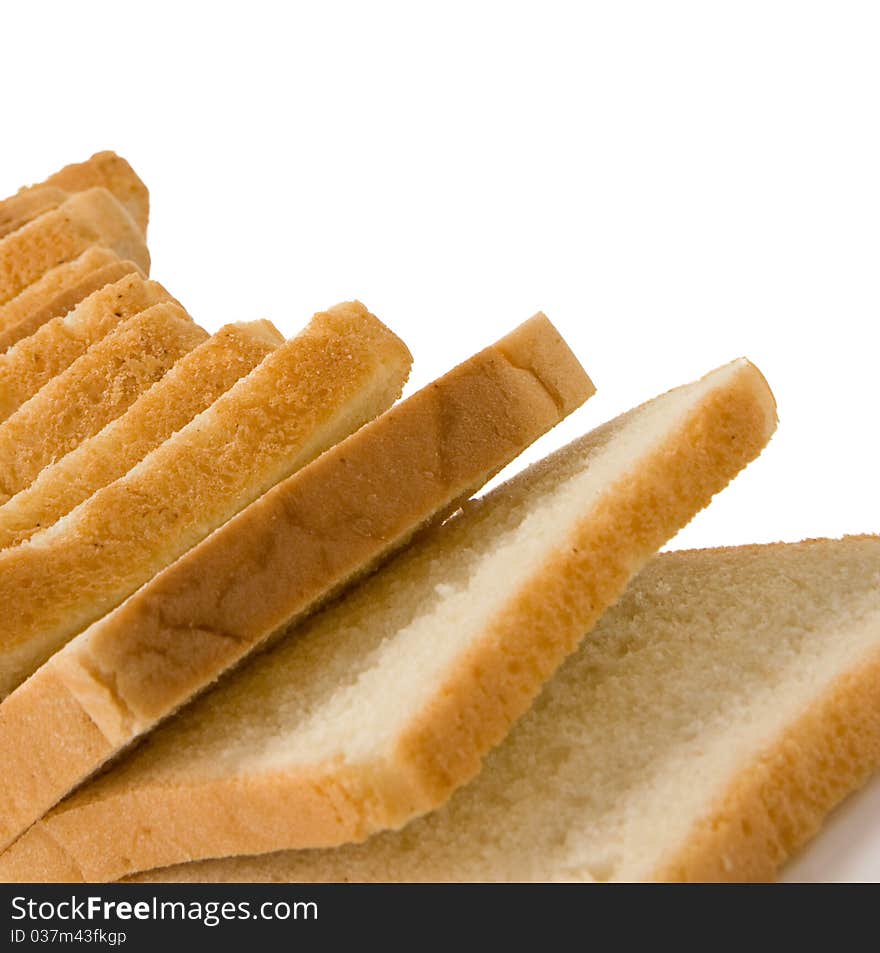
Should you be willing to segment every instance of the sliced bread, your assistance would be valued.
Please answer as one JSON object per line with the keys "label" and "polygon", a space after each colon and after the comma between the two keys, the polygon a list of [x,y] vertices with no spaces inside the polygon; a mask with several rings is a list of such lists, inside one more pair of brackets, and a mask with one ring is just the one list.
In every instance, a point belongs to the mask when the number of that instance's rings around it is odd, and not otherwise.
{"label": "sliced bread", "polygon": [[87,350],[64,371],[50,380],[0,424],[0,499],[2,503],[30,485],[44,467],[63,456],[127,410],[137,397],[163,376],[176,361],[208,337],[177,304],[164,302],[135,314]]}
{"label": "sliced bread", "polygon": [[[274,351],[250,373],[123,476],[99,490],[62,519],[19,545],[0,551],[0,604],[10,603],[0,635],[0,696],[8,693],[62,645],[267,490],[388,407],[400,393],[412,360],[404,344],[360,305],[351,304],[317,315],[303,332]],[[69,411],[69,395],[61,393],[61,414]],[[0,430],[16,419],[17,413]]]}
{"label": "sliced bread", "polygon": [[50,270],[0,309],[0,353],[5,352],[20,340],[33,334],[51,319],[65,315],[95,291],[130,274],[143,274],[134,262],[120,259],[110,250],[95,246],[88,249],[72,261],[61,264]]}
{"label": "sliced bread", "polygon": [[68,513],[98,490],[124,475],[144,457],[203,411],[285,340],[268,320],[228,325],[185,355],[155,384],[142,394],[122,415],[55,462],[46,466],[31,485],[0,506],[0,549],[22,542]]}
{"label": "sliced bread", "polygon": [[0,202],[0,239],[17,230],[40,216],[56,209],[70,197],[70,193],[60,188],[43,184],[27,188]]}
{"label": "sliced bread", "polygon": [[110,249],[121,258],[134,261],[145,274],[149,271],[150,259],[143,236],[127,212],[105,188],[94,188],[74,195],[64,201],[58,208],[41,215],[0,240],[0,305],[5,304],[57,265],[74,259],[91,246],[101,246]]}
{"label": "sliced bread", "polygon": [[648,559],[762,449],[776,427],[775,403],[762,375],[742,359],[639,407],[533,466],[422,539],[351,594],[299,628],[271,651],[253,660],[158,731],[128,758],[63,801],[25,834],[0,863],[0,874],[38,879],[113,879],[147,868],[215,856],[340,845],[395,827],[438,807],[480,770],[482,760],[527,710],[542,687]]}
{"label": "sliced bread", "polygon": [[27,287],[15,297],[0,307],[0,334],[11,333],[14,328],[27,319],[34,311],[44,308],[48,302],[85,279],[93,272],[119,261],[115,252],[100,246],[91,246],[74,259],[62,263],[48,270],[36,281]]}
{"label": "sliced bread", "polygon": [[93,293],[71,311],[44,324],[32,335],[23,339],[0,357],[0,421],[4,420],[55,376],[61,373],[111,330],[129,318],[159,303],[175,301],[159,283],[145,280],[139,273],[131,273]]}
{"label": "sliced bread", "polygon": [[[654,559],[561,670],[503,744],[490,755],[481,774],[443,808],[394,833],[384,833],[361,845],[328,851],[303,851],[208,862],[153,872],[135,879],[159,881],[764,881],[774,879],[782,864],[817,832],[829,811],[880,766],[880,537],[853,537],[795,544],[670,553]],[[5,876],[15,871],[14,854],[5,860]]]}
{"label": "sliced bread", "polygon": [[125,207],[142,233],[146,232],[149,214],[149,194],[146,187],[125,159],[109,151],[97,153],[84,162],[67,165],[40,184],[22,188],[19,192],[0,203],[0,237],[20,227],[37,216],[58,207],[71,193],[79,192],[95,187],[104,187]]}
{"label": "sliced bread", "polygon": [[591,382],[549,321],[539,314],[502,339],[381,416],[278,485],[134,594],[127,602],[72,641],[0,705],[0,844],[8,843],[87,776],[235,663],[408,540],[419,527],[443,515],[594,392]]}

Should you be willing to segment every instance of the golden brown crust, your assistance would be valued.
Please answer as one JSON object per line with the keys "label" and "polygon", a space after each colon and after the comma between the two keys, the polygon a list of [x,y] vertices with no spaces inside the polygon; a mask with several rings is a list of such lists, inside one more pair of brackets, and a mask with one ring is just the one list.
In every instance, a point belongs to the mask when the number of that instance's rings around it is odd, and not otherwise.
{"label": "golden brown crust", "polygon": [[781,866],[816,834],[829,812],[848,795],[861,787],[880,766],[880,653],[873,652],[835,680],[830,689],[734,778],[725,792],[694,827],[685,843],[657,867],[653,880],[679,882],[763,882],[775,880]]}
{"label": "golden brown crust", "polygon": [[[44,667],[39,681],[29,686],[27,694],[12,693],[1,705],[4,743],[4,772],[15,777],[15,796],[4,801],[0,817],[0,844],[6,844],[33,820],[30,804],[42,794],[43,778],[47,772],[65,774],[78,770],[79,763],[103,757],[106,751],[106,740],[76,700],[66,689],[62,681]],[[31,736],[41,737],[46,725],[53,725],[58,733],[57,740],[64,738],[66,743],[54,746],[53,750],[45,752],[40,745],[32,746]]]}
{"label": "golden brown crust", "polygon": [[94,344],[123,322],[157,304],[175,301],[159,283],[144,280],[138,273],[131,273],[94,292],[71,313],[51,320],[0,357],[0,421],[4,421],[48,382],[68,368]]}
{"label": "golden brown crust", "polygon": [[104,187],[126,208],[142,234],[146,233],[149,215],[149,194],[146,187],[126,160],[109,151],[97,153],[84,162],[69,165],[50,176],[43,183],[23,188],[16,194],[0,203],[0,238],[22,226],[39,215],[58,207],[70,194],[96,187]]}
{"label": "golden brown crust", "polygon": [[97,245],[110,249],[121,258],[134,261],[144,273],[148,273],[150,264],[149,254],[142,235],[129,214],[109,192],[102,188],[95,188],[73,195],[57,208],[38,217],[0,240],[0,305],[7,303],[57,265],[73,260],[89,247]]}
{"label": "golden brown crust", "polygon": [[[132,790],[125,797],[111,799],[111,807],[100,799],[80,807],[75,818],[60,817],[59,823],[33,825],[0,856],[0,882],[99,882],[122,878],[124,874],[168,866],[169,858],[198,857],[209,842],[220,856],[276,851],[280,836],[310,843],[319,831],[335,838],[343,833],[349,841],[363,840],[368,834],[363,822],[363,804],[370,804],[374,812],[380,809],[387,785],[371,786],[367,774],[329,766],[292,778],[288,775],[216,779],[213,783],[187,788],[185,792],[152,789]],[[166,810],[171,798],[178,808],[171,814]]]}
{"label": "golden brown crust", "polygon": [[[801,714],[759,750],[693,826],[685,840],[672,847],[653,873],[654,880],[670,882],[766,882],[775,878],[781,865],[815,834],[830,811],[880,767],[880,652],[874,647],[853,660],[809,704]],[[242,876],[238,858],[230,857],[227,865],[222,861],[155,871],[132,878],[139,881],[206,881],[218,876],[226,881]],[[659,560],[719,559],[729,554],[747,558],[776,550],[783,552],[828,545],[829,540],[806,540],[800,543],[768,544],[675,552]],[[249,879],[262,880],[284,877],[283,864],[268,857],[262,877],[258,857],[250,864]],[[878,540],[878,536],[851,536],[834,544]]]}
{"label": "golden brown crust", "polygon": [[0,425],[0,500],[5,501],[29,485],[48,463],[61,457],[125,411],[137,396],[158,380],[183,355],[201,343],[207,336],[177,304],[164,302],[136,314],[90,348],[62,373],[53,378]]}
{"label": "golden brown crust", "polygon": [[248,323],[228,325],[180,359],[156,384],[141,394],[123,415],[60,459],[44,468],[32,484],[0,507],[0,549],[22,542],[68,513],[99,489],[122,476],[151,451],[188,423],[255,367],[285,339],[267,320]]}
{"label": "golden brown crust", "polygon": [[46,185],[61,188],[69,192],[81,192],[96,186],[106,188],[127,210],[139,228],[142,234],[146,234],[149,217],[149,193],[146,186],[126,160],[111,151],[103,151],[95,154],[84,162],[69,165],[47,178]]}
{"label": "golden brown crust", "polygon": [[[313,464],[275,488],[168,569],[33,676],[0,707],[0,758],[15,759],[29,705],[27,696],[47,680],[78,700],[90,727],[100,725],[107,740],[99,758],[84,758],[68,772],[50,754],[58,744],[69,745],[76,721],[56,719],[54,708],[28,723],[29,747],[43,752],[36,769],[31,757],[28,790],[17,791],[17,770],[4,772],[0,802],[14,804],[12,821],[0,811],[0,840],[7,840],[133,738],[175,708],[288,621],[311,610],[346,582],[405,542],[419,526],[449,510],[593,392],[592,384],[554,328],[543,316],[537,316],[497,344],[483,351],[318,458]],[[329,782],[318,773],[301,787],[311,825],[332,824],[324,796]],[[362,777],[356,776],[348,800],[365,800]],[[255,787],[253,794],[269,806],[273,795]],[[541,353],[535,354],[535,336],[544,339]],[[143,804],[143,817],[149,810],[149,798]],[[338,770],[329,775],[338,784]]]}
{"label": "golden brown crust", "polygon": [[69,197],[69,193],[60,188],[43,184],[23,190],[0,203],[0,239],[22,227],[47,212],[55,210]]}
{"label": "golden brown crust", "polygon": [[[359,304],[345,304],[316,316],[304,331],[266,357],[257,368],[120,479],[99,490],[66,518],[24,543],[0,551],[0,604],[7,598],[11,606],[0,632],[0,692],[9,692],[62,645],[267,490],[389,406],[399,394],[409,370],[410,356],[404,344]],[[0,428],[0,438],[30,405],[57,396],[57,413],[48,410],[37,417],[44,436],[16,466],[20,469],[46,451],[45,432],[53,434],[79,412],[64,378],[82,363],[94,364],[94,352],[109,348],[127,330],[125,325],[89,350],[69,371],[55,379]],[[81,403],[88,408],[93,397],[100,412],[112,404],[125,382],[109,391],[99,365],[84,386]],[[123,365],[156,362],[150,355],[151,341],[132,340],[120,348],[115,360]],[[129,321],[137,327],[158,309],[174,309],[175,305],[159,305]]]}
{"label": "golden brown crust", "polygon": [[[134,262],[118,260],[115,254],[102,249],[92,248],[83,255],[100,252],[112,257],[112,260],[76,278],[72,276],[69,285],[53,294],[46,294],[41,301],[38,295],[30,296],[34,303],[32,309],[28,310],[22,318],[0,332],[0,355],[22,340],[33,335],[47,323],[72,311],[85,299],[95,292],[132,274],[143,278],[143,274]],[[31,289],[27,289],[8,304],[15,305]],[[16,311],[25,311],[19,307]],[[52,269],[51,274],[59,269]]]}
{"label": "golden brown crust", "polygon": [[[387,762],[340,770],[338,765],[318,765],[290,776],[195,780],[185,785],[127,783],[122,772],[81,790],[36,824],[34,867],[26,862],[30,832],[11,851],[19,872],[55,876],[50,859],[40,854],[46,833],[64,860],[57,875],[72,862],[88,879],[114,879],[151,864],[166,865],[212,856],[301,847],[327,847],[364,838],[378,830],[397,827],[440,804],[478,771],[483,757],[506,734],[564,658],[647,559],[763,448],[777,424],[772,396],[758,370],[745,362],[731,380],[711,391],[688,416],[678,431],[632,473],[607,490],[599,509],[573,529],[566,542],[493,621],[482,640],[437,689]],[[204,822],[207,807],[219,819],[206,837]],[[310,819],[307,827],[300,822],[303,812]]]}
{"label": "golden brown crust", "polygon": [[6,334],[21,322],[28,318],[31,313],[45,306],[47,302],[87,277],[93,272],[119,261],[115,252],[100,246],[91,246],[76,258],[50,269],[13,299],[0,307],[0,333]]}
{"label": "golden brown crust", "polygon": [[[495,621],[487,634],[443,684],[400,743],[397,757],[423,785],[422,813],[437,806],[479,771],[484,754],[502,740],[515,720],[528,709],[540,689],[608,607],[618,599],[630,580],[655,552],[712,499],[745,465],[758,456],[776,428],[775,403],[765,380],[754,366],[746,363],[732,384],[718,389],[691,414],[673,444],[667,442],[625,480],[621,480],[571,536],[570,546],[556,555]],[[398,827],[413,815],[408,804],[400,811],[373,821],[372,829]]]}
{"label": "golden brown crust", "polygon": [[[488,348],[358,432],[285,483],[277,487],[158,578],[108,620],[93,628],[88,641],[89,668],[113,672],[114,706],[123,697],[126,716],[152,722],[187,699],[204,684],[205,672],[192,663],[203,656],[211,679],[314,600],[316,592],[327,597],[328,578],[342,584],[437,513],[455,505],[593,392],[592,385],[553,327],[541,316],[525,326],[530,333],[538,321],[546,322],[545,335],[557,344],[556,359],[529,373],[511,365],[496,346]],[[565,398],[565,412],[547,398],[544,380],[552,374]],[[79,667],[86,659],[71,648],[57,663]],[[388,493],[390,466],[408,477],[394,480],[395,493]],[[91,716],[103,724],[105,718],[91,707]],[[120,718],[115,708],[106,729]],[[124,727],[121,739],[129,737],[130,726]]]}

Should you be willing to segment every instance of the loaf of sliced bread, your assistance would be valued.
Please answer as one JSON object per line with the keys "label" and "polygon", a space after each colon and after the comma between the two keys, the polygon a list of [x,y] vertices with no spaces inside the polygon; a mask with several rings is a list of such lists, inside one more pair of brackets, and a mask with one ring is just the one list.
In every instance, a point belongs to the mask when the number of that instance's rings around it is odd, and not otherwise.
{"label": "loaf of sliced bread", "polygon": [[306,623],[268,653],[256,658],[157,732],[114,769],[81,788],[28,831],[0,864],[0,873],[37,879],[113,879],[143,869],[208,857],[344,844],[402,824],[438,807],[479,771],[482,760],[528,709],[541,688],[647,560],[765,446],[777,423],[773,398],[761,375],[748,361],[737,361],[637,408],[530,468],[422,539],[346,598]]}
{"label": "loaf of sliced bread", "polygon": [[[119,479],[101,489],[53,525],[20,544],[0,551],[0,604],[10,603],[0,635],[0,696],[8,693],[68,640],[112,608],[249,503],[393,403],[408,375],[411,359],[405,345],[360,305],[351,304],[317,315],[303,332],[271,353],[254,370]],[[59,415],[70,413],[70,395],[62,393]],[[138,354],[137,346],[129,346],[124,353]],[[17,414],[0,427],[0,432],[17,418]]]}
{"label": "loaf of sliced bread", "polygon": [[96,154],[84,162],[68,165],[39,184],[23,188],[19,192],[0,203],[0,237],[20,227],[39,215],[56,208],[72,193],[79,192],[95,187],[104,187],[125,207],[142,233],[146,232],[149,214],[149,196],[147,188],[127,162],[113,152],[105,151]]}
{"label": "loaf of sliced bread", "polygon": [[73,260],[90,247],[99,246],[110,249],[121,258],[134,261],[145,274],[149,271],[150,259],[143,236],[127,211],[105,188],[94,188],[71,196],[57,208],[44,214],[0,239],[0,305],[5,304],[57,265]]}
{"label": "loaf of sliced bread", "polygon": [[101,247],[91,247],[75,259],[52,268],[38,280],[0,308],[0,355],[19,341],[34,334],[47,322],[72,310],[82,301],[94,292],[130,274],[144,275],[134,262],[119,259],[115,253]]}
{"label": "loaf of sliced bread", "polygon": [[159,303],[175,301],[159,283],[146,280],[137,273],[131,273],[93,293],[71,311],[44,324],[32,335],[20,341],[0,357],[0,422],[8,417],[55,376],[61,373],[111,330],[129,318]]}
{"label": "loaf of sliced bread", "polygon": [[[222,860],[156,871],[135,879],[158,881],[764,881],[774,879],[784,861],[816,833],[828,812],[880,765],[880,537],[862,537],[795,544],[670,553],[654,559],[562,668],[505,742],[490,755],[481,774],[441,809],[396,832],[381,834],[360,845],[325,851],[302,851]],[[7,877],[15,871],[13,855],[5,860]]]}
{"label": "loaf of sliced bread", "polygon": [[0,503],[4,503],[32,483],[43,468],[63,456],[127,410],[137,397],[163,376],[176,361],[208,337],[177,304],[164,302],[142,311],[125,321],[86,351],[64,371],[50,380],[0,424]]}
{"label": "loaf of sliced bread", "polygon": [[237,662],[409,539],[418,528],[446,513],[591,394],[592,384],[548,319],[540,314],[369,424],[278,485],[134,594],[128,601],[68,644],[0,705],[0,843],[6,844],[97,768]]}
{"label": "loaf of sliced bread", "polygon": [[46,466],[31,485],[0,506],[0,549],[22,542],[68,513],[98,490],[124,475],[143,458],[210,405],[285,340],[268,320],[228,325],[181,358],[162,378],[139,397],[126,412],[57,461]]}

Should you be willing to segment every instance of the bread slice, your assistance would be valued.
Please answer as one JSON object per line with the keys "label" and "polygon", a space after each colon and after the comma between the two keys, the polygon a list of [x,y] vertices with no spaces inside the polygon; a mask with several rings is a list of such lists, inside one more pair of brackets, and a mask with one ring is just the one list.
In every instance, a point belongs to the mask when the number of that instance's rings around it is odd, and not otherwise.
{"label": "bread slice", "polygon": [[5,304],[54,267],[77,257],[90,247],[96,245],[109,248],[121,258],[134,261],[145,274],[149,271],[150,259],[142,234],[126,211],[106,189],[95,188],[71,196],[56,209],[45,213],[0,240],[0,305]]}
{"label": "bread slice", "polygon": [[552,325],[542,314],[537,316],[371,423],[274,488],[63,649],[0,705],[0,760],[6,766],[0,781],[0,843],[7,843],[94,770],[217,677],[224,670],[409,539],[418,528],[448,511],[594,392],[591,382]]}
{"label": "bread slice", "polygon": [[53,318],[64,316],[92,293],[130,274],[144,275],[134,262],[119,259],[115,253],[99,247],[91,247],[74,260],[55,267],[5,305],[0,308],[0,355],[19,341],[32,335]]}
{"label": "bread slice", "polygon": [[60,188],[42,184],[24,190],[0,202],[0,239],[22,227],[40,216],[56,209],[66,201],[71,194]]}
{"label": "bread slice", "polygon": [[[670,553],[654,559],[563,667],[505,742],[490,755],[481,774],[443,808],[394,833],[384,833],[361,845],[326,851],[304,851],[228,859],[151,872],[135,879],[155,881],[761,881],[774,879],[783,862],[816,833],[828,812],[880,765],[880,537],[853,537],[795,544]],[[4,874],[14,870],[10,855]]]}
{"label": "bread slice", "polygon": [[0,422],[7,418],[54,377],[64,371],[110,331],[129,318],[159,303],[175,301],[159,283],[145,280],[139,273],[132,273],[94,292],[73,310],[44,324],[32,335],[22,340],[0,357]]}
{"label": "bread slice", "polygon": [[348,597],[308,622],[270,652],[254,660],[149,738],[133,755],[65,800],[32,828],[0,863],[0,873],[52,879],[112,879],[149,867],[215,856],[337,845],[400,825],[441,805],[478,771],[485,754],[500,742],[562,662],[650,556],[762,449],[776,426],[774,399],[759,372],[747,361],[737,361],[616,419],[521,474],[422,539]]}
{"label": "bread slice", "polygon": [[125,413],[57,461],[46,466],[31,485],[0,506],[0,549],[22,542],[57,521],[98,490],[124,475],[144,457],[203,411],[285,340],[269,321],[228,325],[181,358],[159,381],[138,397]]}
{"label": "bread slice", "polygon": [[0,694],[7,694],[68,640],[119,603],[158,572],[277,483],[388,407],[398,397],[412,361],[404,344],[360,305],[351,303],[317,315],[301,334],[274,351],[243,379],[119,479],[101,489],[52,526],[19,545],[0,551],[0,604],[11,602],[0,636]]}
{"label": "bread slice", "polygon": [[0,203],[0,238],[38,216],[57,207],[72,193],[79,192],[95,187],[104,187],[126,208],[142,234],[146,233],[149,214],[149,194],[146,187],[125,159],[110,151],[98,152],[85,162],[68,165],[42,183],[21,189],[17,194]]}
{"label": "bread slice", "polygon": [[85,279],[93,272],[106,267],[121,260],[113,251],[99,246],[91,246],[75,259],[63,263],[45,272],[43,276],[23,290],[20,294],[0,307],[0,334],[7,334],[36,311],[45,307],[48,302]]}
{"label": "bread slice", "polygon": [[176,361],[208,337],[177,304],[165,302],[155,305],[136,314],[90,348],[64,371],[50,380],[0,425],[0,503],[4,503],[32,483],[43,468],[63,456],[127,410],[137,397],[163,376]]}

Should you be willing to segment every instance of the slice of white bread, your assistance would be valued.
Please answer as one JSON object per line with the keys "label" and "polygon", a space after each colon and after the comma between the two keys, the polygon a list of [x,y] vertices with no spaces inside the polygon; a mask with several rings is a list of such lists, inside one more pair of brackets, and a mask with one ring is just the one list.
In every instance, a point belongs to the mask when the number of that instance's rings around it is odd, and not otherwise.
{"label": "slice of white bread", "polygon": [[0,704],[0,845],[5,845],[96,769],[240,659],[407,541],[420,526],[449,512],[533,441],[592,394],[592,384],[558,333],[543,315],[538,315],[383,415],[274,488],[134,594],[128,601],[70,643]]}
{"label": "slice of white bread", "polygon": [[95,188],[72,195],[56,209],[41,215],[0,240],[0,305],[7,303],[52,268],[76,258],[91,246],[101,246],[114,251],[120,258],[134,261],[144,273],[148,273],[150,264],[149,254],[143,236],[123,206],[104,188]]}
{"label": "slice of white bread", "polygon": [[144,275],[133,261],[122,260],[110,250],[95,246],[88,249],[77,258],[49,270],[42,277],[0,308],[0,354],[21,340],[32,335],[51,319],[65,315],[94,292],[130,274]]}
{"label": "slice of white bread", "polygon": [[142,233],[146,232],[149,214],[149,194],[147,188],[125,159],[109,151],[97,153],[86,161],[68,165],[47,178],[44,182],[20,189],[18,193],[0,202],[0,237],[20,227],[39,215],[56,208],[72,193],[79,192],[95,187],[105,187],[127,210]]}
{"label": "slice of white bread", "polygon": [[163,376],[178,359],[202,342],[207,336],[176,303],[163,302],[141,311],[121,324],[87,350],[64,371],[51,379],[0,424],[0,502],[5,502],[33,482],[43,468],[63,456],[126,411],[138,396]]}
{"label": "slice of white bread", "polygon": [[441,809],[396,832],[380,834],[360,846],[214,861],[152,872],[136,879],[159,881],[764,881],[774,879],[781,865],[817,832],[829,811],[880,766],[880,537],[851,538],[665,554],[653,560],[555,677],[506,741],[490,755],[481,774]]}
{"label": "slice of white bread", "polygon": [[94,292],[71,311],[44,324],[32,335],[23,339],[5,353],[0,355],[0,422],[7,418],[54,377],[69,367],[93,345],[125,320],[159,303],[175,301],[159,283],[146,280],[134,272]]}
{"label": "slice of white bread", "polygon": [[349,303],[316,316],[305,330],[267,356],[254,370],[119,479],[101,489],[52,526],[19,545],[0,551],[0,604],[10,603],[0,635],[0,696],[8,693],[68,640],[119,603],[158,572],[277,483],[386,409],[399,396],[412,360],[404,344],[361,305]]}
{"label": "slice of white bread", "polygon": [[21,542],[54,523],[98,490],[124,475],[150,452],[191,421],[284,342],[284,338],[270,322],[262,320],[248,323],[227,325],[180,359],[161,379],[135,400],[126,412],[57,461],[46,466],[29,486],[0,506],[0,549]]}
{"label": "slice of white bread", "polygon": [[502,740],[562,662],[653,553],[761,450],[777,425],[773,397],[760,373],[743,359],[618,418],[529,469],[433,531],[351,594],[305,624],[272,650],[252,661],[147,739],[140,749],[49,812],[0,861],[0,875],[32,878],[111,880],[147,868],[203,858],[356,842],[437,808],[480,770],[482,758]]}

